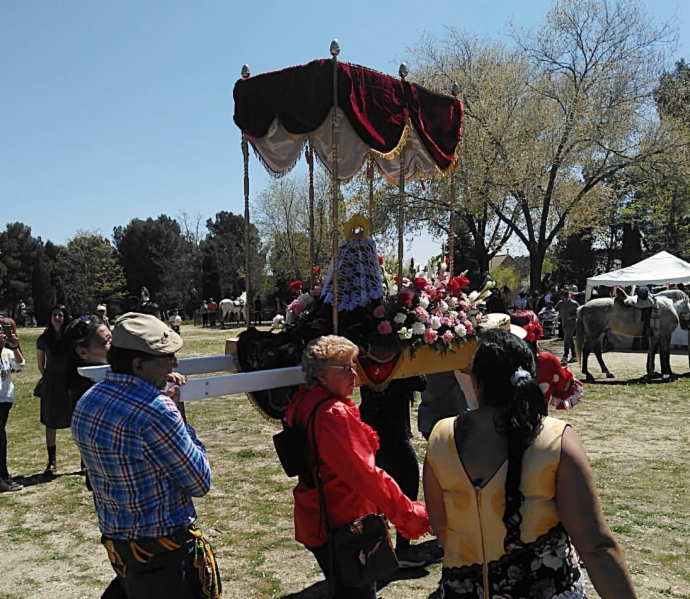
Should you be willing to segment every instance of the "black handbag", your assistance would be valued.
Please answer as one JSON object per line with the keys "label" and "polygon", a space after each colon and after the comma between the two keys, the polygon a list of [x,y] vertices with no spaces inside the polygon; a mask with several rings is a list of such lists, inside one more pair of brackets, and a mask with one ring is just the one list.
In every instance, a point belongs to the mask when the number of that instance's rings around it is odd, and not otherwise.
{"label": "black handbag", "polygon": [[346,581],[353,586],[365,586],[391,575],[400,567],[391,541],[387,519],[381,514],[370,513],[345,526],[339,528],[332,532],[332,550],[334,558],[334,569],[340,579]]}
{"label": "black handbag", "polygon": [[33,396],[40,398],[41,396],[41,391],[43,383],[43,377],[41,377],[36,384],[33,391]]}
{"label": "black handbag", "polygon": [[274,446],[282,467],[288,477],[294,477],[308,472],[310,468],[310,461],[307,454],[308,450],[308,445],[306,436],[306,432],[313,421],[316,411],[320,405],[333,397],[327,397],[317,403],[310,414],[305,428],[298,426],[290,427],[285,420],[282,421],[284,430],[274,435],[273,440]]}
{"label": "black handbag", "polygon": [[[367,514],[344,526],[332,530],[329,521],[320,467],[320,462],[314,424],[312,417],[312,442],[314,455],[315,481],[319,496],[320,507],[326,527],[327,535],[330,551],[330,571],[337,579],[351,587],[363,587],[390,576],[400,567],[391,541],[387,519],[381,514]],[[332,584],[329,593],[333,589]]]}

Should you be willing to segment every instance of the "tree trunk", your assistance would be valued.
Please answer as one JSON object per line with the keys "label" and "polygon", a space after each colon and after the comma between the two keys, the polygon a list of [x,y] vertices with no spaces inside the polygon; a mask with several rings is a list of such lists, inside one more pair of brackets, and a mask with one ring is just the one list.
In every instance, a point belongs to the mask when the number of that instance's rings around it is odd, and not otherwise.
{"label": "tree trunk", "polygon": [[537,246],[529,248],[530,268],[530,293],[536,290],[541,290],[541,275],[545,254],[545,252],[540,250]]}

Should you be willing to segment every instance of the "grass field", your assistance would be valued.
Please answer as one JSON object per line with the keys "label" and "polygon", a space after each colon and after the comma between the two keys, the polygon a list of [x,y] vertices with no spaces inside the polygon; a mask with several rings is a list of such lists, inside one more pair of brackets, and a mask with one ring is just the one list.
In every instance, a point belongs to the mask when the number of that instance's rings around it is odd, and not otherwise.
{"label": "grass field", "polygon": [[[624,550],[640,598],[668,597],[690,599],[690,498],[688,478],[688,406],[690,378],[684,377],[671,384],[623,385],[623,381],[643,374],[645,357],[641,354],[606,354],[607,364],[618,377],[612,384],[588,385],[582,403],[570,412],[552,414],[570,421],[588,449],[604,511]],[[271,597],[326,597],[321,574],[312,556],[293,540],[291,489],[295,483],[284,475],[273,452],[271,437],[277,428],[263,419],[245,396],[229,396],[188,404],[187,417],[207,447],[213,470],[213,488],[207,496],[195,501],[199,523],[217,550],[226,597],[258,598]],[[79,458],[68,430],[58,431],[58,478],[48,481],[39,476],[46,464],[44,429],[39,421],[39,402],[30,394],[38,378],[34,349],[38,330],[20,329],[20,338],[28,363],[25,371],[12,375],[19,393],[8,423],[10,473],[28,485],[22,492],[0,494],[0,513],[4,522],[0,532],[0,599],[97,598],[113,576],[102,546],[91,496],[78,473]],[[387,599],[427,598],[439,579],[440,565],[406,571],[400,580],[391,581],[378,594]],[[185,326],[183,357],[222,353],[227,332]],[[674,355],[671,362],[678,373],[687,374],[688,356]],[[421,463],[425,443],[418,434],[414,440]]]}

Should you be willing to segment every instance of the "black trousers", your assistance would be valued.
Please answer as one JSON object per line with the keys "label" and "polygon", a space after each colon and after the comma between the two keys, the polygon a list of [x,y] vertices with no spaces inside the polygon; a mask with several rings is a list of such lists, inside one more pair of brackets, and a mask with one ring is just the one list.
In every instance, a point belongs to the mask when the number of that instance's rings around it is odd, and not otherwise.
{"label": "black trousers", "polygon": [[[130,599],[150,599],[156,597],[168,599],[207,599],[203,592],[198,570],[194,565],[193,543],[182,532],[175,540],[181,547],[171,551],[162,549],[157,540],[137,540],[139,558],[145,560],[144,564],[133,556],[130,544],[124,541],[113,541],[114,553],[108,552],[112,567],[117,575],[121,588],[113,581],[106,590],[106,597],[126,597]],[[101,539],[104,543],[108,539]]]}
{"label": "black trousers", "polygon": [[[412,501],[416,501],[418,497],[420,481],[419,467],[416,452],[409,438],[401,438],[387,439],[385,437],[380,440],[380,446],[376,456],[376,465],[389,474],[397,483],[405,495]],[[396,531],[396,548],[399,551],[410,547],[410,541]]]}
{"label": "black trousers", "polygon": [[7,478],[9,475],[7,464],[7,443],[6,426],[10,409],[12,408],[13,404],[9,402],[0,402],[0,478]]}
{"label": "black trousers", "polygon": [[346,586],[348,581],[342,581],[338,580],[331,575],[330,558],[330,548],[328,542],[323,545],[316,547],[307,547],[314,555],[330,587],[329,599],[376,599],[376,583],[366,587],[352,587]]}

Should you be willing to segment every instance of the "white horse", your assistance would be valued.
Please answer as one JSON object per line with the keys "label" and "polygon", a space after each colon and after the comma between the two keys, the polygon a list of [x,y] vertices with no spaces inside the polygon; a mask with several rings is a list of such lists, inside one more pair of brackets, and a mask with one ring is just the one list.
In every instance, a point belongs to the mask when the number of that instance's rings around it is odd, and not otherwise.
{"label": "white horse", "polygon": [[232,321],[239,322],[241,317],[244,321],[244,308],[246,304],[246,290],[237,298],[233,300],[231,299],[224,299],[220,301],[219,306],[221,317],[221,322],[226,322],[229,316]]}

